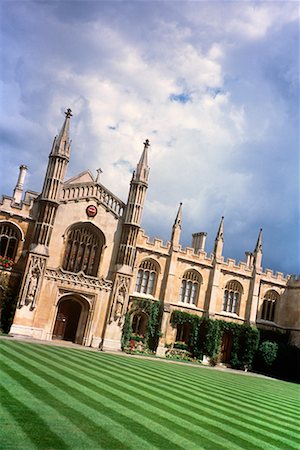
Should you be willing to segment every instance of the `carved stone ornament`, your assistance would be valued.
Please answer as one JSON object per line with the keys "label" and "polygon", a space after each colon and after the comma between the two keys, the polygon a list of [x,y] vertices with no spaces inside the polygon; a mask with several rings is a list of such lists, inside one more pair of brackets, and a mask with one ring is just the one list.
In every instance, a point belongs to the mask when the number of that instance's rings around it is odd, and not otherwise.
{"label": "carved stone ornament", "polygon": [[42,257],[34,255],[30,255],[29,258],[27,274],[24,285],[19,302],[19,307],[25,306],[29,306],[32,311],[35,308],[41,285],[42,277],[45,267],[45,259]]}
{"label": "carved stone ornament", "polygon": [[110,318],[110,321],[115,320],[119,320],[119,324],[121,324],[123,316],[124,315],[128,305],[128,297],[130,281],[130,277],[125,276],[121,275],[117,275],[115,280],[115,284],[113,294],[113,300]]}
{"label": "carved stone ornament", "polygon": [[110,291],[112,287],[112,282],[103,278],[94,277],[86,275],[82,272],[76,273],[69,272],[64,270],[60,268],[55,269],[47,268],[45,274],[46,278],[58,281],[63,286],[84,288],[86,289],[101,290]]}

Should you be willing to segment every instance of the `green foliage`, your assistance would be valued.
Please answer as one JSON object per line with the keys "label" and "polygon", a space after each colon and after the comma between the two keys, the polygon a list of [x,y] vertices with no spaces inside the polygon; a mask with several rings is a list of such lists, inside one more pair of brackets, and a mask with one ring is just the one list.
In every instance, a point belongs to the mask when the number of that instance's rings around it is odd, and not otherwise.
{"label": "green foliage", "polygon": [[218,361],[220,350],[222,337],[224,333],[230,333],[232,337],[232,344],[230,364],[234,368],[241,368],[250,367],[259,341],[259,333],[257,329],[253,328],[246,324],[242,325],[231,322],[211,319],[207,317],[201,317],[181,311],[177,310],[172,312],[171,323],[173,327],[179,324],[191,324],[191,332],[188,347],[194,358],[202,359],[203,355],[206,355],[214,361]]}
{"label": "green foliage", "polygon": [[134,298],[132,304],[131,310],[126,314],[122,331],[121,346],[122,350],[129,347],[129,343],[131,339],[137,341],[138,341],[137,337],[133,337],[132,334],[131,318],[132,314],[138,311],[143,312],[148,315],[148,321],[145,336],[143,340],[145,344],[145,351],[149,350],[151,352],[155,351],[157,347],[160,333],[160,322],[162,313],[161,302],[153,301],[146,299]]}
{"label": "green foliage", "polygon": [[17,294],[19,286],[18,281],[12,280],[5,276],[5,274],[0,273],[0,301],[1,315],[0,330],[4,333],[9,333],[13,320],[17,304]]}
{"label": "green foliage", "polygon": [[130,315],[129,313],[126,313],[122,330],[121,346],[122,350],[129,346],[129,343],[132,332],[131,322]]}
{"label": "green foliage", "polygon": [[258,352],[260,358],[265,366],[272,366],[276,359],[278,351],[278,344],[274,342],[268,341],[263,341],[259,347]]}

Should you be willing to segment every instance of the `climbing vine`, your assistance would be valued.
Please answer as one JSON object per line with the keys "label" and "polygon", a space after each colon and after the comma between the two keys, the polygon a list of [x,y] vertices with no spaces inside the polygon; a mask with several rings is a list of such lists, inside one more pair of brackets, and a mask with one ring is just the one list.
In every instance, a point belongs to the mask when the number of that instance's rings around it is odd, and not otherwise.
{"label": "climbing vine", "polygon": [[230,333],[232,337],[232,345],[230,363],[233,368],[241,368],[250,367],[257,349],[259,340],[259,330],[246,324],[241,325],[236,323],[228,322],[220,320],[215,320],[205,317],[201,317],[181,311],[176,310],[172,312],[171,323],[174,328],[179,324],[191,324],[191,329],[190,338],[188,344],[189,349],[193,357],[201,359],[205,354],[211,358],[216,359],[220,352],[222,337],[225,332]]}
{"label": "climbing vine", "polygon": [[162,309],[161,302],[154,301],[147,299],[133,298],[130,311],[125,315],[125,318],[122,331],[122,336],[121,345],[123,350],[130,347],[131,340],[135,340],[132,335],[132,329],[131,318],[132,314],[139,311],[147,314],[148,319],[146,331],[143,341],[147,350],[155,351],[157,347],[160,333],[160,324],[162,313]]}

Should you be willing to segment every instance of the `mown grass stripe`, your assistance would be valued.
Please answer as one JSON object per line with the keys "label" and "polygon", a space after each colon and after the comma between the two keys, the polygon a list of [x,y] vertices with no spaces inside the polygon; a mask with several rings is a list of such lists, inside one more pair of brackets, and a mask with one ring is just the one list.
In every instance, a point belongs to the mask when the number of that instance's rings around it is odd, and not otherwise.
{"label": "mown grass stripe", "polygon": [[[218,427],[213,426],[214,421],[210,421],[212,422],[210,426],[206,423],[204,425],[205,429],[204,427],[199,435],[200,424],[199,420],[194,423],[194,429],[198,430],[198,434],[194,431],[193,431],[191,422],[189,416],[187,419],[186,427],[182,427],[181,422],[184,420],[186,415],[180,414],[178,410],[173,409],[177,418],[180,416],[180,422],[175,423],[174,422],[174,417],[171,416],[173,420],[169,420],[164,416],[160,417],[160,423],[163,419],[165,425],[166,422],[170,423],[171,430],[173,430],[175,425],[177,435],[181,431],[180,435],[184,435],[186,439],[191,440],[192,443],[200,438],[203,440],[205,439],[205,434],[207,434],[207,430],[205,428],[214,428],[214,432],[215,430],[219,431]],[[148,414],[149,416],[149,411],[145,411],[141,405],[142,403],[139,398],[139,394],[135,394],[135,404],[143,414]],[[165,410],[164,415],[168,414],[170,416],[169,410],[172,409],[172,406],[167,407],[163,404],[159,403],[159,408],[154,413],[158,415],[161,414],[161,410],[164,409]],[[117,390],[115,398],[117,402],[124,396],[124,387],[122,387],[121,390]],[[223,448],[228,448],[228,444],[230,444],[231,448],[240,448],[235,446],[234,442],[230,441],[231,442],[225,441]],[[247,444],[247,440],[243,440],[233,435],[234,440],[245,445]],[[149,398],[144,397],[145,399],[145,405],[149,408],[150,403],[152,403]],[[216,445],[213,439],[210,444]],[[219,448],[221,448],[221,444],[219,441]],[[205,422],[208,422],[209,422],[206,418]],[[219,436],[219,440],[223,440]],[[112,394],[110,391],[110,398]],[[110,390],[111,392],[111,385]],[[103,393],[103,386],[102,391]]]}
{"label": "mown grass stripe", "polygon": [[[236,440],[236,435],[235,438]],[[270,441],[270,438],[269,439]]]}
{"label": "mown grass stripe", "polygon": [[[134,416],[133,403],[144,414],[145,405],[148,406],[151,421],[151,414],[156,414],[160,418],[169,420],[167,430],[174,435],[174,421],[176,426],[177,420],[184,429],[184,433],[190,424],[190,439],[189,443],[178,434],[175,438],[181,447],[192,448],[196,441],[199,449],[201,444],[208,448],[216,448],[215,442],[221,443],[218,436],[222,436],[222,427],[227,429],[231,427],[233,434],[239,434],[238,425],[233,421],[238,421],[237,411],[229,411],[225,419],[224,402],[216,408],[216,413],[210,409],[206,410],[204,406],[208,407],[208,401],[206,383],[211,386],[211,381],[215,382],[217,388],[214,396],[219,395],[224,398],[222,380],[233,379],[232,374],[215,373],[202,368],[171,365],[144,360],[136,360],[124,356],[80,351],[49,347],[24,344],[17,346],[15,342],[9,342],[13,345],[15,357],[19,357],[17,352],[28,353],[20,357],[32,366],[28,375],[37,383],[37,376],[43,379],[47,375],[49,364],[53,365],[50,372],[56,375],[59,364],[65,366],[63,380],[70,389],[70,378],[77,377],[77,385],[82,387],[85,396],[97,398],[102,395],[98,388],[102,385],[106,393],[102,392],[106,406],[119,403],[122,409],[124,401],[130,402],[127,409],[128,417]],[[294,438],[286,441],[286,432],[283,436],[276,436],[275,442],[268,436],[263,437],[263,448],[297,448]],[[217,429],[207,435],[214,441],[212,445],[209,437],[205,442],[200,434],[200,441],[197,435],[199,428],[197,418],[202,414],[212,414],[211,418],[203,420],[203,425],[209,425],[210,420]],[[170,388],[170,384],[182,384],[182,379],[191,379],[182,399],[176,400],[176,392]],[[250,386],[248,391],[254,400],[254,385],[261,386],[266,384],[264,380],[256,379],[257,383],[250,382],[246,383],[244,378],[239,386],[242,392]],[[249,439],[239,448],[259,448]],[[293,395],[293,391],[287,383],[288,393],[286,400]],[[240,414],[243,428],[248,415]],[[200,407],[196,404],[199,400],[207,404]],[[132,383],[128,386],[125,381],[126,377]],[[26,345],[28,349],[22,352],[22,345]],[[246,436],[251,433],[247,424]],[[41,373],[35,376],[37,366]],[[267,391],[271,392],[271,387],[269,382]],[[280,411],[284,417],[285,407]],[[213,401],[218,399],[212,397],[212,407],[214,408]],[[36,357],[36,364],[31,360]],[[165,372],[161,380],[161,372]],[[261,438],[257,446],[261,446]],[[229,439],[229,444],[226,448],[231,448]],[[8,346],[8,358],[10,351]],[[171,389],[167,393],[166,388]],[[281,429],[285,428],[283,423]]]}
{"label": "mown grass stripe", "polygon": [[[21,365],[27,368],[31,368],[33,374],[38,375],[55,385],[59,383],[59,386],[66,392],[80,402],[87,405],[97,413],[100,405],[103,413],[117,422],[122,424],[126,428],[128,428],[153,445],[159,448],[167,448],[178,449],[183,448],[176,444],[177,440],[181,441],[179,433],[175,433],[171,441],[165,437],[166,433],[165,425],[163,420],[159,420],[154,416],[156,431],[154,431],[153,424],[148,426],[141,422],[149,422],[144,420],[146,416],[148,420],[151,419],[148,412],[143,417],[138,414],[132,415],[128,421],[128,409],[136,413],[136,408],[134,404],[124,406],[124,401],[121,405],[118,398],[115,402],[115,406],[118,410],[110,408],[101,401],[101,405],[86,393],[88,387],[80,380],[78,384],[78,377],[74,375],[72,379],[72,386],[66,383],[62,379],[62,371],[69,381],[71,374],[52,364],[45,365],[42,361],[43,368],[47,367],[47,373],[52,366],[57,377],[51,376],[30,363],[25,361],[22,357],[14,356],[15,362],[19,361]],[[74,383],[80,385],[75,388]],[[188,443],[185,440],[183,447]],[[89,394],[95,396],[95,392]],[[126,413],[120,411],[126,409]],[[113,401],[110,397],[110,403]],[[101,391],[97,394],[101,395]],[[135,419],[139,419],[138,423]],[[184,430],[185,434],[188,431]]]}
{"label": "mown grass stripe", "polygon": [[[214,407],[220,407],[220,409],[224,408],[228,409],[228,403],[227,399],[221,400],[215,397],[220,394],[220,390],[215,389],[210,393],[199,391],[201,395],[202,401],[206,402],[205,396],[207,397],[207,401],[211,402],[212,395],[214,395],[215,401]],[[247,409],[247,421],[253,417],[256,421],[252,423],[255,425],[255,422],[259,422],[259,416],[264,420],[266,414],[265,407],[263,411],[256,409],[254,413],[249,411],[249,406]],[[233,408],[238,416],[240,412],[245,410],[245,401],[243,407],[238,402],[235,398],[235,402],[231,402],[231,412]],[[276,418],[269,425],[273,424],[275,428],[282,423],[282,416],[278,417],[278,414],[276,414]],[[286,422],[286,427],[290,432],[295,433],[299,426],[291,427],[289,428]],[[263,429],[269,430],[271,426],[261,425]],[[168,386],[171,382],[177,381],[168,379]],[[156,385],[152,383],[153,389],[158,389]],[[185,390],[185,387],[181,386],[181,391]],[[147,376],[144,373],[144,380]],[[122,374],[123,379],[125,374]],[[166,386],[165,390],[169,389]],[[294,418],[293,418],[295,423],[295,416]],[[288,437],[288,433],[285,435]],[[254,401],[253,398],[251,403]],[[247,402],[247,406],[249,405]],[[151,383],[148,384],[151,385]]]}
{"label": "mown grass stripe", "polygon": [[[203,381],[203,385],[197,386],[199,389],[203,387],[211,392],[215,389],[223,390],[224,394],[228,397],[233,401],[237,401],[237,395],[244,395],[244,399],[250,401],[248,394],[248,391],[256,399],[251,403],[256,407],[261,405],[265,408],[267,400],[268,406],[270,405],[273,409],[269,409],[270,413],[276,413],[273,408],[280,406],[285,406],[286,415],[289,416],[288,412],[290,409],[290,418],[295,421],[295,412],[298,406],[297,401],[295,404],[295,408],[288,408],[291,406],[290,403],[293,403],[299,394],[299,389],[295,389],[294,395],[287,399],[287,397],[285,398],[286,402],[277,402],[272,405],[269,393],[265,398],[261,398],[260,394],[256,395],[256,388],[260,380],[253,377],[249,377],[250,382],[246,384],[247,390],[247,394],[242,392],[241,389],[235,387],[234,393],[232,389],[228,389],[228,384],[226,378],[226,387],[220,386],[223,381],[224,384],[224,380],[220,381],[223,376],[227,378],[228,376],[239,377],[245,378],[245,375],[221,373],[214,370],[214,374],[216,377],[209,379],[215,383],[210,382],[208,386],[207,382],[207,378],[204,374],[200,375],[197,372],[198,378],[188,376],[186,375],[182,377],[182,381]],[[264,380],[273,384],[270,386],[270,392],[278,389],[278,384],[283,383],[288,384],[285,382],[281,382],[277,380]],[[196,368],[189,366],[192,369],[194,369],[198,372],[208,371],[209,369],[199,367]],[[160,373],[165,372],[170,380],[171,372],[168,368],[167,370],[160,369]],[[149,373],[150,372],[146,370],[145,373]],[[238,382],[240,385],[240,378]],[[186,384],[187,388],[190,386]],[[291,383],[287,383],[293,386],[294,387]],[[126,359],[126,356],[122,357]],[[165,363],[160,363],[165,365]],[[282,417],[278,415],[278,417]]]}
{"label": "mown grass stripe", "polygon": [[[228,412],[228,403],[224,409],[217,415],[215,410],[213,415],[208,412],[198,408],[194,407],[193,412],[195,413],[197,409],[199,414],[204,413],[206,414],[206,418],[210,417],[214,420],[223,418],[223,425],[234,425],[235,429],[247,433],[251,431],[256,431],[257,435],[257,427],[258,425],[256,421],[256,427],[251,426],[244,421],[247,421],[247,417],[241,422],[241,416],[237,414],[234,415],[231,409],[230,414],[230,420],[224,419],[224,413]],[[268,427],[266,427],[260,422],[261,426],[269,433],[267,437],[276,439],[280,438],[287,446],[290,435],[280,430]],[[134,386],[138,387],[143,387],[141,383],[139,384],[142,386],[138,386],[136,380],[135,382],[131,381],[131,388],[129,389],[124,385],[123,390],[128,392],[132,395],[134,395]],[[176,401],[177,406],[183,403],[182,399],[177,398]],[[164,395],[160,393],[160,399],[165,398],[166,400],[170,400],[170,397],[168,398]],[[168,411],[172,412],[172,403],[168,407]],[[139,396],[140,399],[144,398],[144,402],[148,400],[140,394]],[[184,403],[184,407],[193,406],[188,403]],[[96,372],[94,368],[88,371],[88,373],[91,374],[91,372]],[[100,378],[98,373],[98,377],[93,376],[96,381]],[[265,438],[265,434],[260,433],[261,438]],[[114,379],[118,378],[115,371],[114,373]],[[158,407],[162,407],[161,402],[158,403]],[[87,371],[86,365],[89,363],[85,363],[85,369],[83,370]],[[123,379],[119,381],[124,384]],[[153,394],[150,389],[147,391]],[[191,420],[191,418],[186,418],[187,420]],[[101,382],[105,382],[103,378]],[[148,389],[144,387],[144,391]],[[209,406],[211,406],[211,403],[207,404]],[[101,371],[105,370],[103,367]],[[109,379],[111,387],[111,380]],[[184,418],[182,414],[180,417]],[[119,378],[120,379],[122,375],[120,375]],[[70,362],[70,357],[68,359]],[[71,368],[73,366],[68,366]],[[286,440],[285,442],[284,437]],[[123,376],[124,379],[124,373]]]}
{"label": "mown grass stripe", "polygon": [[[172,429],[174,429],[174,425],[176,426],[176,430],[178,434],[178,428],[181,428],[181,431],[184,431],[185,436],[189,439],[194,439],[193,438],[193,433],[190,428],[191,427],[187,427],[190,429],[187,429],[181,426],[180,424],[176,423],[172,423],[171,426]],[[116,397],[117,401],[118,401],[120,397],[121,391],[117,393],[120,395]],[[203,440],[205,438],[201,435],[195,437],[200,438]],[[166,422],[167,419],[162,417],[160,419],[160,423],[163,419]],[[193,440],[191,440],[191,442],[189,445],[193,444],[194,443]],[[214,440],[211,444],[215,446]],[[218,448],[222,448],[220,444]],[[143,411],[144,413],[148,413],[149,414],[148,412]],[[225,448],[229,448],[227,447],[222,447]],[[141,410],[140,406],[139,409],[140,410]],[[191,424],[186,424],[189,425]],[[205,434],[205,429],[204,432]],[[199,444],[198,447],[199,449]]]}
{"label": "mown grass stripe", "polygon": [[[235,374],[216,371],[212,369],[190,366],[189,374],[186,374],[182,365],[177,365],[178,369],[175,369],[176,377],[183,369],[183,375],[184,379],[192,382],[197,379],[198,383],[201,379],[205,381],[208,375],[204,374],[203,370],[211,372],[210,373],[211,380],[214,380],[215,387],[222,383],[220,381],[222,378],[222,382],[226,381],[225,393],[234,399],[242,386],[247,386],[248,391],[252,386],[252,391],[262,403],[270,402],[270,397],[268,391],[274,391],[274,383],[276,383],[276,393],[283,382],[286,386],[287,383],[277,380],[266,379],[264,384],[265,388],[260,390],[260,379],[255,377],[251,377],[251,383],[249,383],[249,377],[241,374]],[[285,396],[280,398],[277,394],[273,399],[275,408],[278,404],[283,405],[287,408],[287,412],[291,407],[292,414],[295,414],[293,409],[298,407],[298,404],[296,400],[296,395],[299,394],[299,390],[293,383],[288,383],[295,390],[295,396],[288,399]],[[175,364],[169,364],[167,370],[165,362],[158,362],[162,365],[160,371],[161,372],[170,375],[174,369]],[[144,367],[145,360],[137,361],[137,358],[132,358],[139,367]],[[115,355],[110,355],[106,354],[106,356],[115,357]],[[156,361],[151,360],[151,363],[156,363]],[[97,353],[91,356],[97,357]],[[123,360],[128,357],[123,356]],[[238,380],[238,389],[236,385]],[[267,388],[269,384],[270,389]],[[79,350],[74,350],[78,352]]]}
{"label": "mown grass stripe", "polygon": [[[24,375],[24,366],[20,366],[20,370],[16,370],[2,361],[1,370],[13,379],[32,395],[50,408],[53,408],[54,412],[59,415],[68,418],[73,425],[85,434],[85,439],[89,441],[94,441],[94,446],[98,445],[101,447],[105,448],[109,442],[115,449],[129,449],[129,447],[119,440],[115,439],[113,435],[109,433],[102,427],[89,418],[85,417],[84,415],[62,402],[56,397],[51,394],[46,390],[30,379],[34,376],[34,371],[28,376]],[[23,369],[23,373],[19,371]]]}
{"label": "mown grass stripe", "polygon": [[3,407],[5,408],[18,424],[26,435],[31,441],[35,448],[40,449],[47,449],[54,448],[63,450],[69,448],[65,441],[60,438],[56,433],[51,430],[46,422],[34,411],[14,396],[2,385],[1,388],[1,402]]}

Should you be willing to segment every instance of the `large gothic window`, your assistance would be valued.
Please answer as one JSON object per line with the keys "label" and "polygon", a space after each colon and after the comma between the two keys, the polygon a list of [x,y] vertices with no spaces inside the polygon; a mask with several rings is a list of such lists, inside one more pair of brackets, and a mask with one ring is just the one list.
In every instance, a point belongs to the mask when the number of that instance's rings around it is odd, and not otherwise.
{"label": "large gothic window", "polygon": [[275,315],[276,302],[277,302],[279,298],[279,294],[275,291],[274,290],[270,290],[265,294],[262,307],[261,319],[269,321],[274,321]]}
{"label": "large gothic window", "polygon": [[201,281],[201,277],[199,273],[193,270],[188,270],[184,275],[182,280],[179,298],[179,302],[196,305],[198,299]]}
{"label": "large gothic window", "polygon": [[138,272],[135,290],[137,292],[147,294],[154,295],[155,288],[158,269],[156,264],[151,260],[145,260],[140,264]]}
{"label": "large gothic window", "polygon": [[231,313],[235,313],[238,314],[238,313],[240,302],[242,291],[242,287],[240,283],[234,280],[231,280],[226,284],[224,293],[223,306],[223,311]]}
{"label": "large gothic window", "polygon": [[104,235],[92,225],[88,223],[80,224],[72,227],[67,236],[67,241],[63,264],[63,269],[77,273],[82,271],[87,275],[96,276],[97,274],[101,253],[104,243]]}
{"label": "large gothic window", "polygon": [[8,222],[3,222],[5,223],[0,223],[0,256],[7,258],[14,259],[16,254],[19,241],[22,237],[18,228],[12,224]]}

